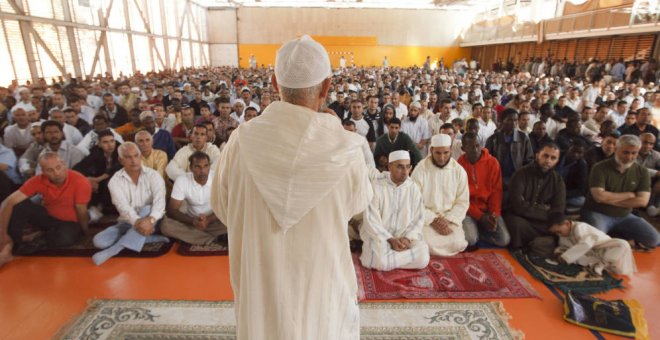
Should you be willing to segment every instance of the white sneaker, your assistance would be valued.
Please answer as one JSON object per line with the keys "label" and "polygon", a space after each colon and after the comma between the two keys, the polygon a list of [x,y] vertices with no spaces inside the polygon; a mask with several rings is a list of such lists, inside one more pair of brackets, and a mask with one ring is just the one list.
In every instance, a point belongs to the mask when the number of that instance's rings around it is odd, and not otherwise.
{"label": "white sneaker", "polygon": [[103,216],[103,215],[99,208],[95,206],[91,207],[90,207],[88,211],[90,220],[89,221],[90,224],[97,223]]}

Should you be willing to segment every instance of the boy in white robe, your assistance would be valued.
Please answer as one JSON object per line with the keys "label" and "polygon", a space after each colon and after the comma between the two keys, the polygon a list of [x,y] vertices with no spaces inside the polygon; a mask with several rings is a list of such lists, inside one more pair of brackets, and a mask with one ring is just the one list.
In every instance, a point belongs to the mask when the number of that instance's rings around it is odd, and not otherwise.
{"label": "boy in white robe", "polygon": [[429,261],[429,249],[423,239],[422,233],[424,214],[422,196],[414,182],[408,177],[411,168],[409,152],[402,150],[389,153],[389,173],[372,181],[374,196],[364,215],[364,221],[360,231],[360,235],[363,241],[362,253],[360,259],[363,266],[383,271],[388,271],[399,268],[408,269],[418,269],[425,268]]}
{"label": "boy in white robe", "polygon": [[604,269],[613,273],[623,275],[629,275],[637,271],[635,262],[630,245],[627,241],[611,237],[594,227],[586,223],[569,220],[561,213],[554,213],[549,217],[551,225],[549,230],[559,236],[559,246],[554,250],[561,260],[570,264],[575,263],[589,268],[600,275]]}
{"label": "boy in white robe", "polygon": [[425,209],[424,218],[423,236],[429,247],[430,255],[445,256],[452,256],[464,251],[468,244],[462,226],[462,222],[466,215],[469,205],[469,192],[467,175],[463,167],[451,157],[451,137],[445,134],[438,134],[433,136],[431,142],[430,155],[418,164],[411,177],[419,187],[422,194]]}

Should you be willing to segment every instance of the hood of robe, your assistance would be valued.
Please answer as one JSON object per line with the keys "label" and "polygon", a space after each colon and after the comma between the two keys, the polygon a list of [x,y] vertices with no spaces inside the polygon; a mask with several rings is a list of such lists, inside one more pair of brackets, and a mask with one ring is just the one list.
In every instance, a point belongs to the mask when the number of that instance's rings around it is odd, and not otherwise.
{"label": "hood of robe", "polygon": [[364,162],[361,147],[363,137],[355,133],[345,131],[337,118],[325,113],[318,113],[306,108],[281,101],[277,101],[270,104],[260,116],[240,126],[239,137],[241,159],[245,162],[246,168],[274,218],[282,229],[287,230],[296,224],[312,209],[318,206],[337,183],[345,178],[353,162]]}

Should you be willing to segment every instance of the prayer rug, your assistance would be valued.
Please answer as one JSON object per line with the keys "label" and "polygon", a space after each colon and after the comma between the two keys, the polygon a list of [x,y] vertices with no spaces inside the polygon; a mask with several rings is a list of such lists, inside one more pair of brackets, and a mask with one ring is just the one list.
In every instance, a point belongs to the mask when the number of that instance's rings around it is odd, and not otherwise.
{"label": "prayer rug", "polygon": [[519,250],[511,253],[512,255],[530,274],[539,280],[564,292],[572,291],[583,294],[591,294],[605,292],[615,288],[623,288],[622,281],[613,277],[608,273],[604,271],[602,276],[589,272],[582,266],[575,264],[567,264],[563,263],[549,262],[544,258],[531,254],[526,254]]}
{"label": "prayer rug", "polygon": [[440,257],[432,256],[427,267],[419,270],[398,269],[386,272],[369,269],[362,266],[357,254],[352,254],[358,281],[359,296],[360,300],[406,299],[447,298],[475,299],[510,298],[521,298],[540,297],[526,280],[514,274],[510,263],[500,255],[493,253],[464,253],[450,257]]}
{"label": "prayer rug", "polygon": [[182,241],[177,249],[177,254],[184,256],[224,256],[228,255],[228,248],[225,246],[215,242],[208,245],[193,245]]}
{"label": "prayer rug", "polygon": [[[43,249],[31,254],[21,256],[62,257],[90,257],[100,250],[93,245],[93,236],[84,235],[78,243],[70,247],[64,248]],[[165,254],[171,249],[173,242],[172,241],[165,243],[165,242],[145,244],[141,252],[137,252],[127,249],[122,250],[116,257],[143,257],[148,258],[161,256]],[[105,229],[94,226],[95,227],[90,227],[94,232],[95,234]]]}
{"label": "prayer rug", "polygon": [[[97,300],[91,302],[87,310],[71,324],[63,328],[55,338],[61,340],[84,339],[88,340],[127,339],[154,340],[159,339],[180,340],[235,339],[235,320],[233,303],[229,301],[167,301],[139,300]],[[499,339],[524,339],[523,333],[508,326],[509,317],[501,302],[435,302],[433,303],[366,303],[360,304],[361,339],[368,340],[414,339],[418,340]]]}

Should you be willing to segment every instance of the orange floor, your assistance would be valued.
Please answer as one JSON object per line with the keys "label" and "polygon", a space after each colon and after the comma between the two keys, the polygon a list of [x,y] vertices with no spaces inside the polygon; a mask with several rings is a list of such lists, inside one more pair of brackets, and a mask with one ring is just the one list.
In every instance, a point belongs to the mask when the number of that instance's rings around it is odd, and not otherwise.
{"label": "orange floor", "polygon": [[[140,299],[230,300],[232,296],[228,275],[228,257],[182,257],[173,250],[160,258],[144,259],[118,258],[110,260],[101,267],[95,267],[89,258],[20,258],[0,269],[0,339],[23,340],[49,339],[64,325],[85,309],[88,300],[97,298]],[[543,299],[503,299],[506,310],[513,316],[510,325],[525,332],[527,339],[591,339],[596,338],[590,331],[563,322],[561,303],[544,285],[534,279],[503,250],[494,250],[504,255],[514,266],[514,271],[529,281],[540,294]],[[658,260],[660,252],[648,254],[635,254],[640,271],[630,280],[626,280],[626,290],[609,292],[598,296],[609,299],[634,298],[640,301],[645,308],[651,339],[660,339],[660,264]],[[610,340],[619,337],[604,335]]]}

